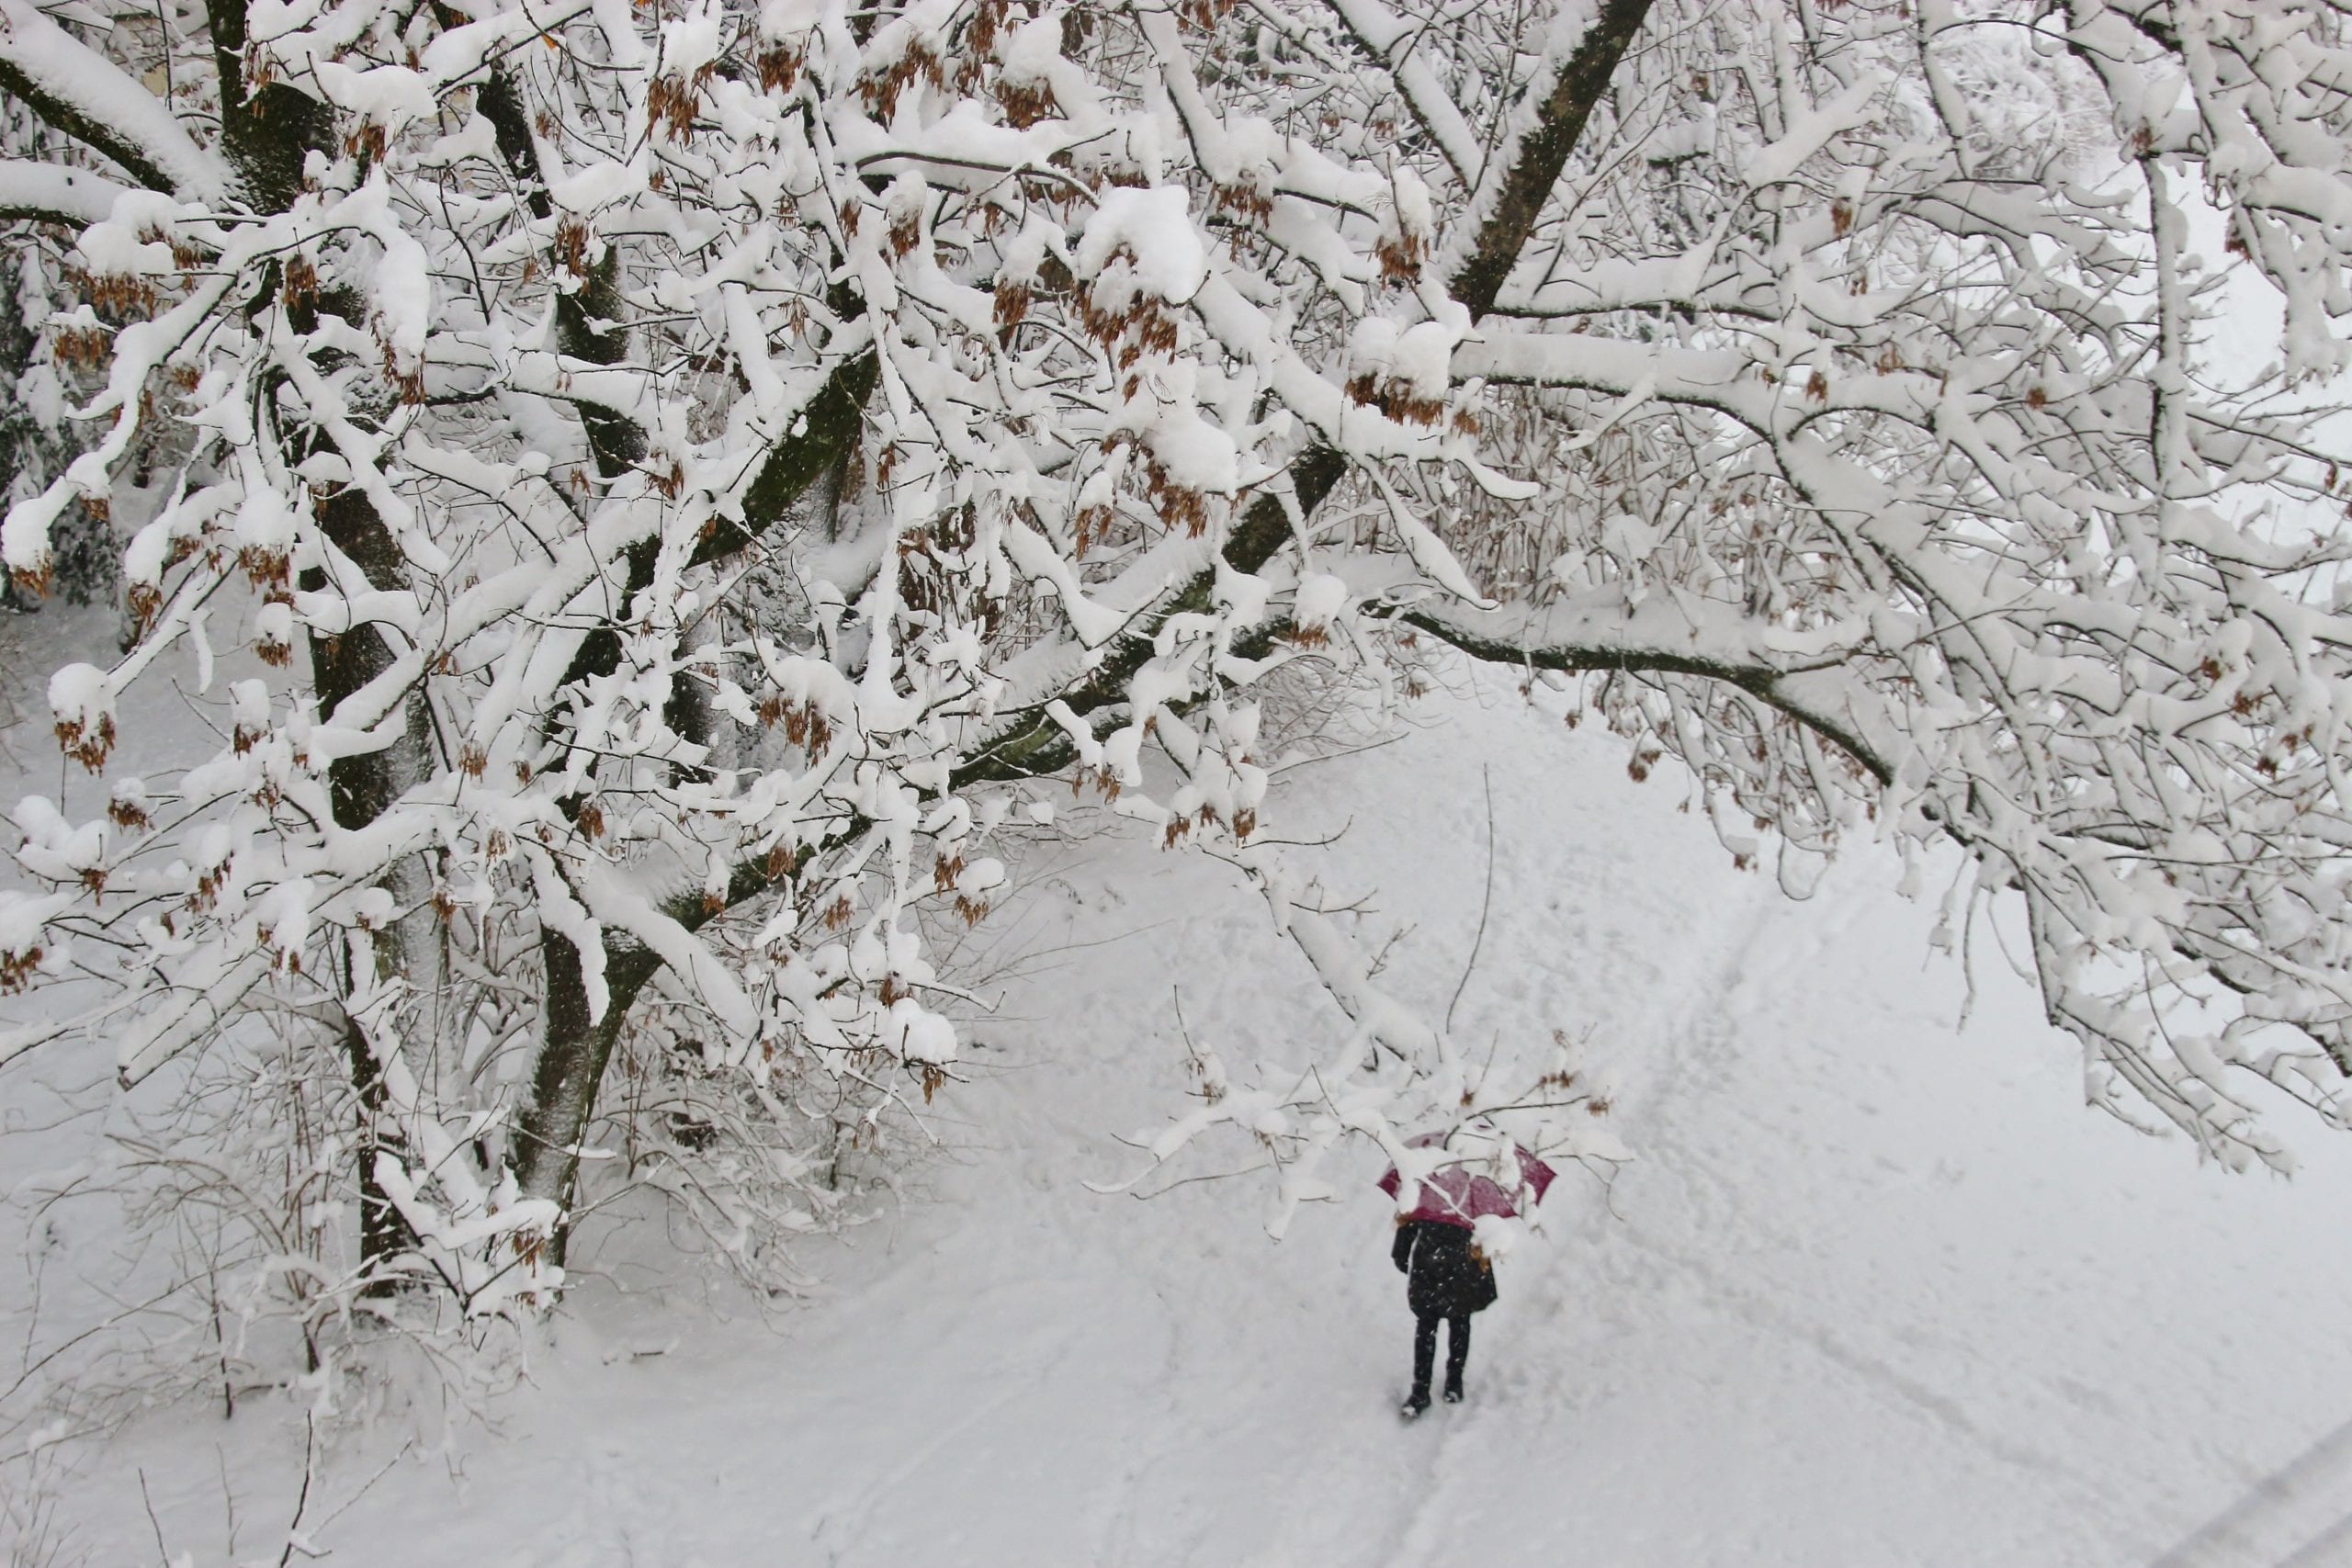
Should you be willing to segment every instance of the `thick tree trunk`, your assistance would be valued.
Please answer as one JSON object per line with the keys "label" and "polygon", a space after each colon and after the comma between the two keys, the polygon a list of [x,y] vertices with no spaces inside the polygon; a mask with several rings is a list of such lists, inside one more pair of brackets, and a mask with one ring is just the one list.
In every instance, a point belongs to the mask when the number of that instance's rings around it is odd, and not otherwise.
{"label": "thick tree trunk", "polygon": [[242,62],[248,44],[247,18],[243,0],[208,0],[208,13],[221,101],[221,146],[242,178],[247,198],[258,211],[285,212],[300,191],[305,153],[332,151],[334,110],[329,106],[287,84],[273,84],[248,94]]}
{"label": "thick tree trunk", "polygon": [[[260,211],[283,211],[300,195],[307,155],[334,151],[334,110],[285,84],[247,92],[243,65],[248,23],[242,0],[207,0],[222,109],[222,146],[237,170],[246,198]],[[403,1143],[386,1117],[383,1066],[360,1022],[346,1013],[340,1040],[356,1105],[356,1178],[359,1192],[361,1259],[370,1294],[398,1289],[399,1280],[386,1266],[416,1245],[416,1236],[375,1178],[379,1149],[401,1150]],[[420,687],[407,694],[401,739],[379,751],[337,758],[329,766],[330,806],[337,827],[349,830],[367,828],[431,769],[430,716]],[[382,885],[409,913],[364,949],[346,950],[342,979],[346,998],[360,979],[359,965],[373,964],[376,981],[400,975],[424,993],[437,987],[436,933],[428,902],[431,869],[415,862],[397,869]],[[354,487],[323,501],[316,513],[322,531],[375,590],[396,591],[409,586],[406,558],[365,494]],[[397,655],[379,626],[360,624],[335,637],[311,637],[309,647],[317,709],[324,716],[391,667]],[[357,300],[285,299],[298,330],[314,331],[322,312],[365,319]],[[314,593],[329,586],[324,570],[313,567],[302,572],[300,587]],[[300,437],[288,434],[288,467],[301,458]]]}
{"label": "thick tree trunk", "polygon": [[548,1261],[561,1266],[571,1232],[582,1144],[593,1118],[601,1080],[632,1003],[660,966],[659,960],[640,947],[608,942],[605,967],[608,1004],[601,1018],[592,1018],[578,948],[560,933],[545,931],[541,942],[544,981],[544,1035],[527,1103],[516,1121],[512,1154],[518,1186],[526,1197],[552,1200],[565,1211],[548,1243]]}
{"label": "thick tree trunk", "polygon": [[[381,1064],[359,1022],[346,1014],[341,1040],[357,1105],[356,1175],[361,1210],[361,1260],[370,1294],[397,1290],[399,1280],[386,1266],[416,1245],[416,1236],[375,1178],[378,1150],[402,1151],[404,1143],[386,1117]],[[337,758],[329,766],[330,807],[339,829],[365,829],[401,797],[408,784],[423,777],[430,761],[429,718],[420,692],[405,702],[403,734],[394,744],[379,751]],[[434,939],[427,868],[413,864],[403,867],[381,885],[411,912],[364,949],[356,945],[347,953],[343,992],[347,998],[361,979],[358,965],[373,964],[376,982],[401,975],[422,989],[431,989],[437,969],[428,950]],[[364,623],[335,637],[312,637],[310,648],[317,704],[326,715],[391,666],[396,655],[379,627]],[[405,570],[396,544],[362,493],[348,490],[325,502],[319,513],[323,530],[377,588],[405,584]],[[304,571],[301,587],[318,592],[327,586],[322,569]]]}

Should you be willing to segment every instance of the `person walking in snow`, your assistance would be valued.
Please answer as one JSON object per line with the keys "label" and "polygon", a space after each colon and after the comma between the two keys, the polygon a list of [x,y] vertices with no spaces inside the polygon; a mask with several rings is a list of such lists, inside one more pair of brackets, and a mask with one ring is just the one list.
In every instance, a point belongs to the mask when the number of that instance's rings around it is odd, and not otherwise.
{"label": "person walking in snow", "polygon": [[1462,1401],[1464,1365],[1469,1346],[1471,1314],[1493,1303],[1498,1297],[1491,1267],[1475,1247],[1472,1229],[1464,1225],[1434,1221],[1407,1219],[1398,1224],[1391,1254],[1397,1269],[1408,1275],[1408,1303],[1416,1319],[1412,1388],[1400,1412],[1408,1420],[1429,1408],[1438,1327],[1442,1319],[1449,1328],[1443,1398],[1450,1404]]}

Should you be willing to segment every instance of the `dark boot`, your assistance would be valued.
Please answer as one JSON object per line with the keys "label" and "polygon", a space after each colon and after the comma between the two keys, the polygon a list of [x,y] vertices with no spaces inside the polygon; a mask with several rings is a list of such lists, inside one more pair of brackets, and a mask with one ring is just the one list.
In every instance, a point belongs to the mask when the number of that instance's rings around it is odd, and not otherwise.
{"label": "dark boot", "polygon": [[1434,1364],[1436,1337],[1440,1320],[1436,1315],[1417,1316],[1414,1341],[1413,1382],[1411,1391],[1400,1412],[1408,1420],[1416,1417],[1428,1408],[1430,1402],[1430,1387]]}
{"label": "dark boot", "polygon": [[1469,1346],[1470,1316],[1463,1313],[1448,1319],[1448,1349],[1443,1398],[1449,1404],[1460,1404],[1464,1398],[1463,1377]]}

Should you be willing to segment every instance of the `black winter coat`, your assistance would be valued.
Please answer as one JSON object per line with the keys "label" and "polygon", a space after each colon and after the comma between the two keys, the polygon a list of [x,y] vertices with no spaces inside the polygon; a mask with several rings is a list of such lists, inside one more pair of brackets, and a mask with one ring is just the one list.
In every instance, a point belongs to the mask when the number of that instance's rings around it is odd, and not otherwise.
{"label": "black winter coat", "polygon": [[1496,1302],[1497,1292],[1490,1265],[1473,1255],[1471,1230],[1442,1222],[1417,1221],[1401,1225],[1396,1233],[1391,1256],[1397,1269],[1408,1275],[1408,1302],[1416,1317],[1453,1317],[1480,1311]]}

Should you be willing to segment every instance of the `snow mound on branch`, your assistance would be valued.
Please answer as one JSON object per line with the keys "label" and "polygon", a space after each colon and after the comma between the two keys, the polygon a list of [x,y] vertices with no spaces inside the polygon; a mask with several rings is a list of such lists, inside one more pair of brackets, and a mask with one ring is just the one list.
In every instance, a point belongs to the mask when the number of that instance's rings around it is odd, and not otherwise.
{"label": "snow mound on branch", "polygon": [[1146,189],[1117,187],[1104,191],[1074,254],[1075,272],[1092,284],[1091,295],[1097,309],[1114,311],[1146,296],[1179,305],[1189,301],[1207,279],[1207,257],[1183,189],[1171,187]]}
{"label": "snow mound on branch", "polygon": [[1385,378],[1403,384],[1415,397],[1441,402],[1451,390],[1451,355],[1460,334],[1456,330],[1436,321],[1423,321],[1400,330],[1395,321],[1384,317],[1368,317],[1357,324],[1351,340],[1351,360],[1357,374]]}

